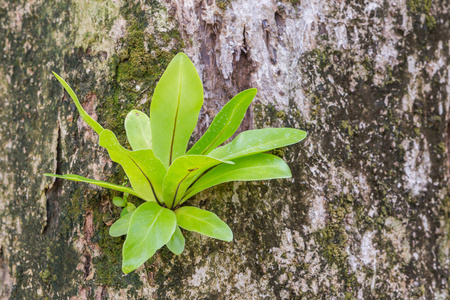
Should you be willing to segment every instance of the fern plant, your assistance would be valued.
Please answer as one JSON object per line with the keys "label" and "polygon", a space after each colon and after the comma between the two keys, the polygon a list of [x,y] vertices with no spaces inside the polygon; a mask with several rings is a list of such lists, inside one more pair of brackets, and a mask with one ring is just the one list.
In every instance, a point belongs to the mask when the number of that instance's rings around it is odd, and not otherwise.
{"label": "fern plant", "polygon": [[[185,205],[186,201],[199,192],[213,186],[230,181],[249,181],[292,177],[288,166],[281,158],[263,152],[299,142],[306,137],[306,132],[289,128],[269,128],[245,131],[239,135],[229,143],[219,147],[235,133],[256,93],[256,89],[248,89],[238,94],[226,104],[214,119],[205,134],[186,152],[189,139],[195,127],[203,101],[203,86],[194,65],[185,54],[179,53],[171,61],[156,87],[151,103],[149,118],[143,111],[131,110],[125,120],[126,135],[132,150],[128,150],[121,145],[113,132],[104,128],[84,111],[76,95],[67,83],[55,73],[54,74],[73,100],[82,118],[99,136],[99,145],[107,149],[111,159],[122,166],[130,182],[131,187],[95,180],[72,174],[64,175],[44,174],[48,176],[88,183],[125,193],[123,198],[115,197],[112,203],[123,208],[120,218],[110,227],[110,235],[114,237],[126,235],[123,250],[122,270],[125,274],[133,271],[154,255],[157,250],[165,245],[174,253],[178,255],[184,251],[185,239],[180,228],[202,234],[206,236],[229,242],[233,239],[232,231],[216,214],[196,207]],[[126,200],[129,193],[146,201],[137,208]]]}

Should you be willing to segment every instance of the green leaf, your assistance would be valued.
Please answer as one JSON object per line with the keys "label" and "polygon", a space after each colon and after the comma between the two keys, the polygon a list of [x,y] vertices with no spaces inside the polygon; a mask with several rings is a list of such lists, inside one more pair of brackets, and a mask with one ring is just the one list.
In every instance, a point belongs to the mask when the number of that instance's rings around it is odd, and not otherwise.
{"label": "green leaf", "polygon": [[289,167],[281,158],[273,155],[262,153],[240,158],[233,160],[234,165],[224,164],[215,167],[206,173],[195,182],[188,190],[181,203],[199,192],[208,188],[225,182],[236,181],[246,181],[263,180],[279,178],[291,178],[291,173]]}
{"label": "green leaf", "polygon": [[219,160],[211,157],[198,155],[185,155],[177,158],[169,168],[163,182],[163,191],[164,201],[167,207],[171,208],[175,207],[182,198],[186,190],[193,181],[206,170],[225,161]]}
{"label": "green leaf", "polygon": [[138,193],[135,192],[132,188],[124,186],[118,185],[112,183],[101,181],[96,180],[88,178],[73,174],[59,175],[55,174],[45,173],[44,175],[46,176],[53,177],[70,180],[72,181],[88,183],[96,185],[102,187],[122,192],[131,194],[140,197]]}
{"label": "green leaf", "polygon": [[122,217],[129,213],[127,209],[127,207],[123,208],[120,214],[121,218]]}
{"label": "green leaf", "polygon": [[115,237],[120,237],[118,236],[126,235],[128,230],[130,219],[132,215],[132,213],[127,213],[115,222],[110,228],[109,232],[110,236]]}
{"label": "green leaf", "polygon": [[125,127],[128,140],[133,150],[144,150],[152,148],[152,136],[149,117],[144,113],[138,110],[131,110],[128,114],[125,120]]}
{"label": "green leaf", "polygon": [[63,86],[70,96],[74,102],[78,110],[80,115],[85,122],[94,130],[95,130],[97,134],[99,134],[103,131],[103,127],[88,115],[83,108],[80,103],[76,95],[69,85],[56,73],[54,71],[53,74]]}
{"label": "green leaf", "polygon": [[137,268],[154,255],[157,250],[169,242],[176,228],[177,221],[174,212],[160,206],[154,202],[146,202],[137,208],[132,215],[130,221],[126,239],[123,246],[123,258],[122,269],[124,273],[129,273]]}
{"label": "green leaf", "polygon": [[127,203],[123,198],[119,197],[114,197],[113,200],[113,204],[119,207],[124,207],[128,204]]}
{"label": "green leaf", "polygon": [[134,211],[136,208],[136,207],[133,203],[129,202],[128,202],[126,207],[128,212],[130,213]]}
{"label": "green leaf", "polygon": [[106,148],[112,160],[120,164],[123,168],[128,177],[133,188],[140,198],[149,201],[155,201],[155,197],[161,201],[162,201],[162,184],[166,171],[164,166],[160,160],[156,157],[151,149],[134,151],[130,151],[122,147],[112,131],[105,129],[100,135],[99,142],[101,146]]}
{"label": "green leaf", "polygon": [[184,251],[185,243],[185,239],[179,227],[177,226],[176,225],[176,229],[171,238],[169,242],[166,244],[167,246],[174,254],[179,255]]}
{"label": "green leaf", "polygon": [[190,137],[197,123],[199,112],[202,106],[203,100],[203,89],[202,84],[194,65],[184,53],[179,53],[173,59],[168,66],[157,85],[151,102],[150,115],[150,119],[152,132],[153,148],[156,156],[160,158],[164,165],[168,167],[176,158],[185,154],[187,145]]}
{"label": "green leaf", "polygon": [[210,153],[209,156],[224,160],[232,160],[241,157],[263,152],[273,149],[293,144],[303,140],[306,136],[306,132],[297,129],[287,128],[264,128],[266,129],[251,130],[243,132],[236,137],[233,141],[221,147],[217,148]]}
{"label": "green leaf", "polygon": [[257,92],[257,89],[248,89],[238,94],[227,103],[217,115],[214,119],[206,132],[188,152],[188,154],[197,154],[206,155],[216,148],[218,146],[224,142],[234,134],[240,125],[248,108]]}
{"label": "green leaf", "polygon": [[196,232],[204,235],[210,237],[225,241],[231,242],[233,238],[232,232],[228,225],[221,220],[220,220],[218,216],[211,212],[194,207],[189,206],[185,206],[180,208],[175,211],[176,216],[178,225],[183,228],[187,230]]}

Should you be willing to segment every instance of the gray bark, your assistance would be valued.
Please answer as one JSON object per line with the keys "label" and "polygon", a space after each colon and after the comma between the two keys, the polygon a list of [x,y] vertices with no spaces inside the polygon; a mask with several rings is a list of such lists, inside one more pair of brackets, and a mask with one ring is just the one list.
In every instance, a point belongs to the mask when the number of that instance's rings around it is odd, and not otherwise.
{"label": "gray bark", "polygon": [[[424,0],[372,1],[263,1],[196,0],[158,1],[16,0],[0,1],[0,193],[0,297],[14,299],[344,299],[448,299],[449,235],[450,106],[448,2]],[[275,151],[289,163],[294,177],[289,180],[225,184],[198,195],[191,203],[215,212],[230,225],[236,238],[230,244],[186,232],[186,251],[178,257],[163,249],[136,272],[126,275],[121,272],[121,239],[108,236],[108,228],[121,212],[110,203],[116,193],[84,184],[45,178],[43,172],[70,173],[121,184],[125,181],[123,172],[99,145],[97,135],[80,119],[73,103],[50,73],[56,71],[71,84],[86,110],[105,127],[114,131],[125,144],[123,119],[131,108],[147,111],[157,80],[174,54],[183,50],[195,63],[204,84],[205,102],[194,138],[201,136],[217,112],[236,93],[252,86],[259,90],[241,129],[272,127],[295,127],[309,132],[305,142]]]}

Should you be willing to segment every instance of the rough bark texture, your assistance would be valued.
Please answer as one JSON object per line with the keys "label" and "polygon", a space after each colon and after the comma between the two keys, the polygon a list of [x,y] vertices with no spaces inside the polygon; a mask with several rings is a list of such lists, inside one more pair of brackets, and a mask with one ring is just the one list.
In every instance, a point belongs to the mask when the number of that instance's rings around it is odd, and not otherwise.
{"label": "rough bark texture", "polygon": [[[444,0],[347,1],[201,0],[153,1],[89,0],[1,0],[0,5],[0,226],[0,293],[2,298],[21,299],[332,299],[448,299],[449,251],[449,159],[450,155],[449,44],[448,2]],[[242,128],[293,127],[309,131],[306,141],[274,152],[287,160],[293,172],[293,179],[251,183],[228,183],[200,194],[192,203],[216,212],[234,230],[235,240],[229,244],[186,232],[187,249],[178,257],[163,249],[138,270],[126,276],[120,271],[122,238],[111,238],[107,231],[120,212],[110,201],[117,193],[84,184],[45,178],[42,172],[73,173],[121,184],[125,181],[122,169],[110,161],[105,150],[98,146],[98,136],[80,119],[75,107],[50,72],[57,71],[72,85],[86,110],[105,127],[115,131],[125,145],[124,118],[131,108],[148,110],[155,84],[172,57],[179,51],[187,52],[197,67],[205,87],[205,103],[195,137],[204,132],[216,113],[235,93],[252,86],[260,90]]]}

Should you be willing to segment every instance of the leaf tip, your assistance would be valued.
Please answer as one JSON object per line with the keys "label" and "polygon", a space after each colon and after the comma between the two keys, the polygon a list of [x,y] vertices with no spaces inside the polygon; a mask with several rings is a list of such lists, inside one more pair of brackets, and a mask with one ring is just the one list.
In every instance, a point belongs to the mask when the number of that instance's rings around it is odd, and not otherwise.
{"label": "leaf tip", "polygon": [[233,240],[233,234],[230,229],[230,234],[228,235],[227,236],[225,240],[227,242],[232,242]]}
{"label": "leaf tip", "polygon": [[223,240],[227,242],[232,242],[233,240],[233,233],[231,229],[228,225],[226,225],[228,228],[227,233],[226,231],[225,238]]}
{"label": "leaf tip", "polygon": [[123,273],[127,274],[135,270],[136,269],[131,266],[123,264],[122,267],[122,269]]}

